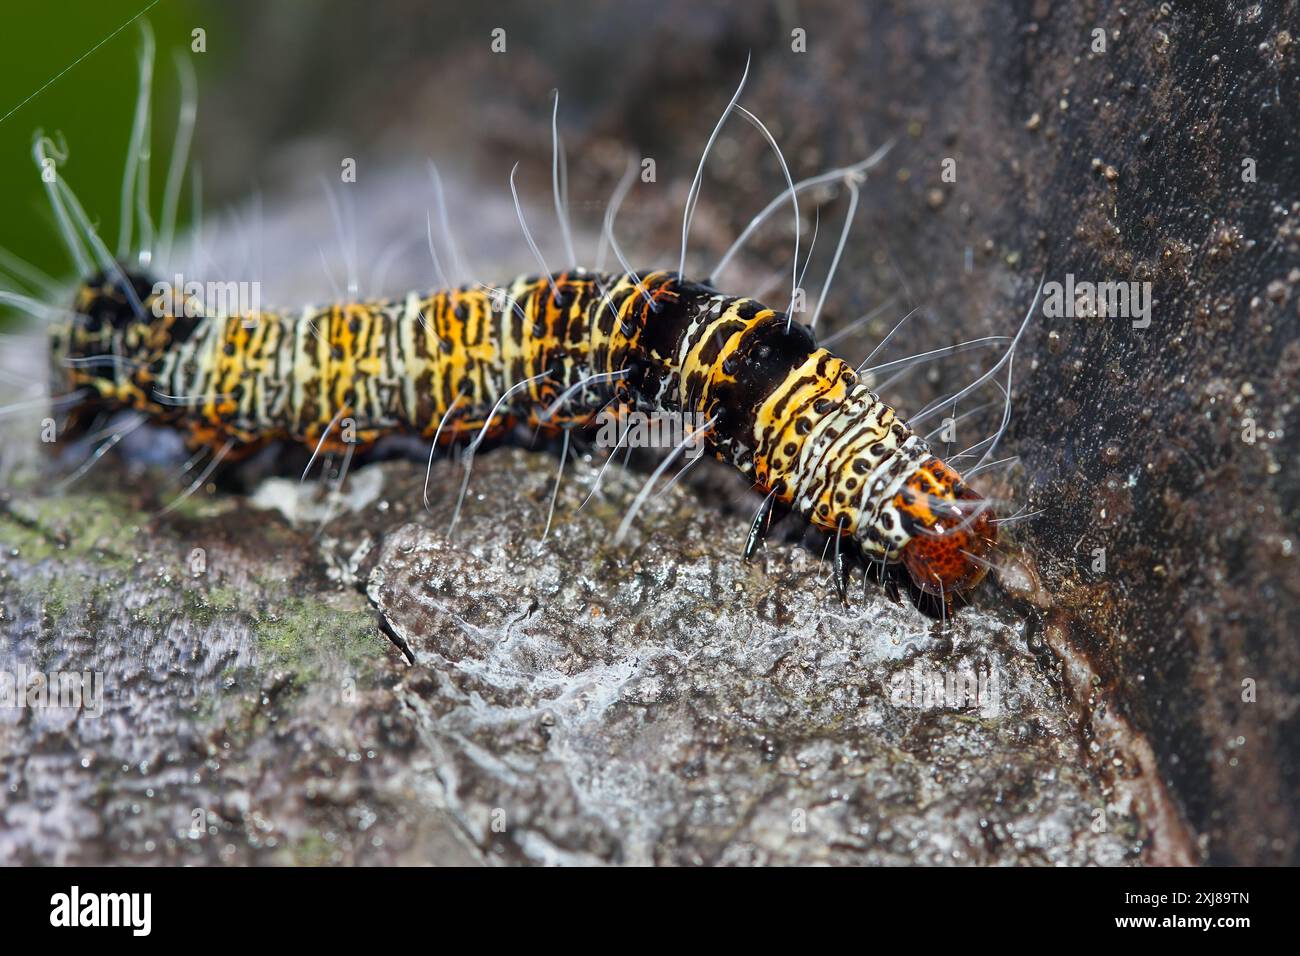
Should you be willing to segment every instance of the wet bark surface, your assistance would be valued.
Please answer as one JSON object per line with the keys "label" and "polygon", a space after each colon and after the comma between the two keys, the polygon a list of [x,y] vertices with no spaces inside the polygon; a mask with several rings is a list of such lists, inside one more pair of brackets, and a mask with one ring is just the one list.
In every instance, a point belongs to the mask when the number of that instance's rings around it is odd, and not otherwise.
{"label": "wet bark surface", "polygon": [[[841,609],[824,577],[819,542],[777,537],[754,566],[738,560],[753,501],[719,468],[699,468],[648,508],[623,546],[609,541],[646,472],[613,467],[583,510],[601,460],[571,462],[542,545],[558,456],[507,448],[477,458],[465,511],[448,534],[461,465],[435,462],[429,511],[423,508],[424,463],[385,462],[354,471],[341,501],[282,477],[250,483],[251,495],[209,487],[170,516],[150,517],[178,491],[153,472],[109,462],[71,490],[53,495],[35,452],[36,423],[5,446],[4,667],[103,672],[107,694],[102,718],[28,707],[3,710],[0,858],[15,861],[845,862],[1296,863],[1300,492],[1295,464],[1300,262],[1296,5],[1231,4],[1215,14],[1151,4],[955,4],[779,7],[744,20],[695,3],[585,9],[543,21],[522,6],[489,13],[340,12],[308,25],[253,8],[233,17],[231,81],[211,91],[206,153],[224,158],[209,178],[232,196],[254,167],[237,142],[268,143],[266,175],[284,180],[285,212],[267,218],[268,245],[284,252],[304,230],[330,230],[328,209],[299,184],[359,153],[362,170],[430,152],[450,167],[454,229],[485,282],[529,268],[504,179],[522,154],[521,187],[546,209],[550,87],[559,86],[575,213],[597,221],[627,152],[656,159],[658,175],[620,215],[619,234],[638,262],[675,264],[682,206],[702,146],[752,52],[744,102],[771,128],[797,177],[858,160],[892,138],[894,149],[871,175],[822,320],[829,333],[890,298],[896,304],[838,346],[860,361],[907,310],[919,307],[890,358],[1016,330],[1040,282],[1151,282],[1150,324],[1094,314],[1033,319],[1016,354],[1011,426],[984,486],[1034,516],[1007,526],[1008,569],[946,631],[872,588]],[[783,182],[763,140],[734,119],[709,165],[691,243],[705,269]],[[351,42],[382,48],[392,70],[356,73],[329,94],[270,79],[266,49],[341,49]],[[424,228],[408,217],[420,174],[391,171],[357,209],[364,249]],[[760,235],[724,287],[744,292],[788,272],[791,234],[784,223]],[[916,375],[888,396],[906,412],[967,383],[988,354]],[[823,276],[845,208],[843,189],[827,190],[812,274]],[[938,706],[924,688],[969,676],[997,689],[980,701]],[[293,111],[317,133],[308,147],[277,149]],[[288,289],[319,266],[311,248],[280,270]],[[392,280],[429,285],[415,259],[395,265]],[[1000,403],[971,429],[963,448],[996,428]],[[508,29],[508,53],[489,51],[492,27]],[[638,43],[603,42],[637,23]],[[790,49],[794,29],[806,30],[807,53]]]}
{"label": "wet bark surface", "polygon": [[[5,658],[9,671],[102,673],[103,709],[6,708],[3,856],[11,862],[143,862],[932,863],[1119,863],[1138,859],[1144,824],[1135,807],[1111,807],[1050,674],[1013,613],[975,608],[944,631],[874,590],[844,610],[821,583],[816,553],[777,546],[751,566],[735,560],[741,529],[678,486],[648,509],[641,529],[618,548],[608,538],[643,476],[611,468],[602,492],[579,512],[598,467],[581,461],[556,502],[562,522],[540,543],[555,477],[549,456],[505,448],[484,466],[451,536],[452,494],[422,509],[423,468],[396,461],[359,470],[323,534],[315,533],[330,506],[313,486],[273,477],[249,501],[214,495],[174,517],[151,519],[159,502],[119,496],[17,494],[6,503]],[[460,464],[435,463],[435,489],[456,487]],[[498,481],[512,488],[505,522]]]}

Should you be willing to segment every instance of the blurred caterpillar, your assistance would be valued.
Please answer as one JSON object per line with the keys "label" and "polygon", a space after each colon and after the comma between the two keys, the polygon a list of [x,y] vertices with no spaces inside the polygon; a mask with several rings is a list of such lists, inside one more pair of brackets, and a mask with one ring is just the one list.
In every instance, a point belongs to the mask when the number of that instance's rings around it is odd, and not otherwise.
{"label": "blurred caterpillar", "polygon": [[[471,451],[519,422],[557,433],[591,425],[606,407],[681,415],[705,423],[702,436],[716,457],[733,465],[765,495],[744,549],[749,558],[767,533],[775,509],[793,512],[832,536],[836,586],[845,602],[850,557],[882,569],[903,567],[917,588],[946,602],[980,583],[997,540],[997,521],[991,507],[869,388],[856,369],[816,343],[811,329],[752,299],[732,296],[672,271],[613,274],[580,269],[517,279],[498,289],[476,285],[369,301],[346,301],[296,312],[207,310],[202,299],[153,280],[149,236],[143,236],[134,264],[124,255],[109,256],[66,185],[57,179],[48,193],[82,276],[70,309],[52,310],[50,350],[55,386],[68,413],[63,435],[75,435],[122,409],[183,431],[191,448],[212,452],[201,481],[218,466],[278,440],[349,457],[394,432],[414,433],[437,446],[469,441]],[[1015,342],[995,367],[949,402],[967,394],[1009,362]],[[37,163],[47,169],[51,143],[37,138]],[[557,186],[557,210],[571,251]]]}

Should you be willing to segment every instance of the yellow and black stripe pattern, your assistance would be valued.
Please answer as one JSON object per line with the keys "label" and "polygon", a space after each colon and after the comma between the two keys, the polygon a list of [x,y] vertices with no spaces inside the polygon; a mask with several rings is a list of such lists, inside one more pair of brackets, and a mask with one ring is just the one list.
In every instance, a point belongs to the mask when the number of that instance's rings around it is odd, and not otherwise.
{"label": "yellow and black stripe pattern", "polygon": [[[828,532],[852,539],[865,556],[884,562],[903,561],[921,587],[937,592],[969,588],[983,572],[959,553],[982,555],[996,537],[989,513],[964,506],[975,496],[837,356],[816,346],[809,329],[751,299],[733,297],[667,272],[608,275],[577,270],[548,277],[522,277],[499,289],[469,287],[283,313],[207,315],[199,303],[163,301],[145,276],[94,277],[78,289],[76,320],[54,331],[56,370],[72,389],[86,389],[88,408],[132,407],[187,431],[192,445],[229,445],[243,451],[277,439],[338,451],[349,441],[364,447],[397,430],[449,442],[482,431],[504,431],[518,421],[546,427],[584,426],[609,404],[686,415],[711,423],[706,437],[718,458],[732,463],[769,496]],[[567,392],[563,406],[542,414]]]}

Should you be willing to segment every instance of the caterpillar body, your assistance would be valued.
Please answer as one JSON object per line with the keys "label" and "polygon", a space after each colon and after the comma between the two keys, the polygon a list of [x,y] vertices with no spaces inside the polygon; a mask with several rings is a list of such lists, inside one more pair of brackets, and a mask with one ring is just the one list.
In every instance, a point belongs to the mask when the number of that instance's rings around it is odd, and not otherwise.
{"label": "caterpillar body", "polygon": [[[476,286],[305,309],[299,313],[205,314],[200,302],[160,292],[150,276],[124,266],[83,279],[76,291],[72,317],[51,325],[53,377],[76,397],[66,427],[74,434],[95,414],[128,408],[185,432],[190,444],[236,458],[275,440],[325,450],[364,449],[392,432],[409,432],[440,444],[504,432],[518,421],[549,430],[589,426],[606,406],[693,416],[708,423],[704,439],[714,454],[749,478],[765,496],[746,545],[747,558],[761,541],[775,507],[796,513],[832,536],[840,597],[844,600],[849,552],[882,567],[903,567],[920,590],[946,600],[978,584],[997,539],[996,520],[989,506],[843,360],[816,344],[811,329],[752,299],[727,295],[672,272],[601,274],[580,270],[516,279],[500,289]],[[346,437],[339,425],[346,419],[354,428]]]}

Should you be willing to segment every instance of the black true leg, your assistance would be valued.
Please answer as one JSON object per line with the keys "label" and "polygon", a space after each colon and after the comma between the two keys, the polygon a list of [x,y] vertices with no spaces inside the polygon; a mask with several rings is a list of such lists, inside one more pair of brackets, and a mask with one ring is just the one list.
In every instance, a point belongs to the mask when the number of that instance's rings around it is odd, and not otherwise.
{"label": "black true leg", "polygon": [[896,605],[902,602],[898,579],[899,575],[895,566],[888,564],[883,556],[878,560],[868,557],[869,566],[874,575],[877,582],[882,586],[885,593]]}
{"label": "black true leg", "polygon": [[848,607],[848,600],[847,593],[849,577],[849,572],[845,549],[841,548],[842,535],[836,532],[834,546],[833,571],[836,587],[843,606]]}
{"label": "black true leg", "polygon": [[758,510],[750,529],[743,555],[744,560],[750,560],[771,529],[773,522],[773,515],[775,510],[775,520],[779,521],[788,511],[783,507],[778,508],[775,503],[775,490],[765,497]]}

